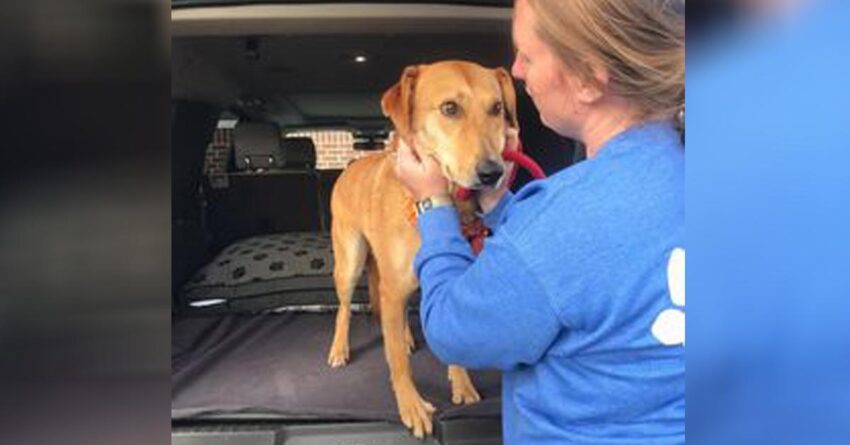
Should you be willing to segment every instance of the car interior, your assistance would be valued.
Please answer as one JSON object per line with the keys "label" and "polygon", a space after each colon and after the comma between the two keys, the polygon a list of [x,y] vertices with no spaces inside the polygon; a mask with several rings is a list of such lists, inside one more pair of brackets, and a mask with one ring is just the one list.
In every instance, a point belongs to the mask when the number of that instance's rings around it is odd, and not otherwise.
{"label": "car interior", "polygon": [[[383,351],[380,325],[369,312],[365,277],[356,291],[351,326],[351,364],[334,370],[325,362],[333,334],[336,303],[329,229],[332,218],[329,202],[335,181],[350,162],[384,149],[392,127],[379,106],[382,93],[397,82],[406,66],[451,59],[469,60],[488,67],[510,67],[513,57],[510,29],[512,1],[404,2],[262,2],[174,0],[172,10],[172,443],[329,443],[417,443],[400,424]],[[415,380],[424,397],[436,405],[434,443],[500,443],[500,374],[492,369],[470,372],[484,400],[469,406],[452,406],[445,366],[430,353],[418,323],[416,297],[409,308],[417,349],[411,359]],[[549,175],[583,159],[582,146],[545,128],[521,84],[516,82],[521,138],[525,150]],[[533,179],[526,172],[519,173],[514,190]]]}

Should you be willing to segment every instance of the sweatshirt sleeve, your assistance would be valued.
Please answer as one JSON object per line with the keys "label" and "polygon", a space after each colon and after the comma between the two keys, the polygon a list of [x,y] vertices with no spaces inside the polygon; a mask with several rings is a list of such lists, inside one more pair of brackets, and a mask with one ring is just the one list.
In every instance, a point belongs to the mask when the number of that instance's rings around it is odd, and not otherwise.
{"label": "sweatshirt sleeve", "polygon": [[483,214],[482,218],[485,225],[494,232],[498,229],[508,208],[513,200],[514,195],[511,191],[507,191],[502,197],[495,207],[490,210],[490,212]]}
{"label": "sweatshirt sleeve", "polygon": [[432,351],[444,362],[472,368],[493,368],[508,370],[522,364],[534,363],[540,359],[561,330],[562,324],[556,315],[544,290],[508,237],[498,233],[486,241],[485,247],[478,257],[474,257],[460,231],[458,214],[452,206],[427,211],[418,221],[422,243],[414,265],[422,290],[420,314],[427,342]]}

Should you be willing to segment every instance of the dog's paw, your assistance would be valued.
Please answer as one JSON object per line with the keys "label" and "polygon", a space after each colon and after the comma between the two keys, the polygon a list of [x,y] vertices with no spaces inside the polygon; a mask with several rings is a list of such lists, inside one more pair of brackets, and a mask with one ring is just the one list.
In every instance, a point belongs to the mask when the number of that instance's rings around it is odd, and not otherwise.
{"label": "dog's paw", "polygon": [[456,405],[464,404],[465,405],[479,402],[481,397],[475,388],[471,380],[466,372],[455,374],[450,378],[452,390],[452,403]]}
{"label": "dog's paw", "polygon": [[436,409],[432,404],[421,398],[415,390],[407,396],[396,395],[399,408],[399,412],[402,422],[413,434],[417,439],[424,439],[425,435],[431,435],[433,432],[433,425],[432,416]]}
{"label": "dog's paw", "polygon": [[331,367],[336,368],[343,367],[348,363],[349,359],[349,349],[347,345],[341,346],[334,345],[329,353],[327,362]]}

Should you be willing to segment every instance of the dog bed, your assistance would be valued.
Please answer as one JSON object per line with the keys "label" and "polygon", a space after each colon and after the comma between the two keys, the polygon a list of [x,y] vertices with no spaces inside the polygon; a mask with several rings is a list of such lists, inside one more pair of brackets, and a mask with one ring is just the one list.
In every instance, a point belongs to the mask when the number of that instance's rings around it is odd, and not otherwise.
{"label": "dog bed", "polygon": [[[242,239],[226,247],[205,266],[201,268],[183,288],[181,294],[181,302],[186,308],[203,309],[209,311],[237,309],[253,309],[258,310],[300,305],[334,305],[338,302],[334,291],[333,270],[333,258],[329,233],[296,232],[264,235]],[[367,301],[365,277],[359,285],[353,301],[359,303]]]}

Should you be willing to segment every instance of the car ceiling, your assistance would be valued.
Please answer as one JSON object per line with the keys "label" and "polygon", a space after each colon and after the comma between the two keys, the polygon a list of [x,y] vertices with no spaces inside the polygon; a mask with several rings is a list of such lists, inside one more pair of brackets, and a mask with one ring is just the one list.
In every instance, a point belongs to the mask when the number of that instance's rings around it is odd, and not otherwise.
{"label": "car ceiling", "polygon": [[[322,5],[323,10],[313,15],[308,10],[298,9],[299,20],[289,20],[294,10],[248,11],[248,16],[255,14],[261,21],[242,18],[230,19],[216,18],[215,8],[210,8],[207,21],[182,19],[173,12],[172,69],[172,98],[203,101],[243,111],[264,110],[264,117],[289,127],[341,124],[355,126],[371,126],[385,122],[380,109],[380,95],[395,83],[406,66],[448,59],[472,60],[488,67],[509,66],[512,58],[509,8],[433,5],[395,5],[378,5],[335,16],[329,9],[337,5]],[[355,63],[355,56],[366,56],[366,63]],[[250,33],[254,28],[265,32],[261,34]],[[233,7],[226,14],[233,16]]]}

